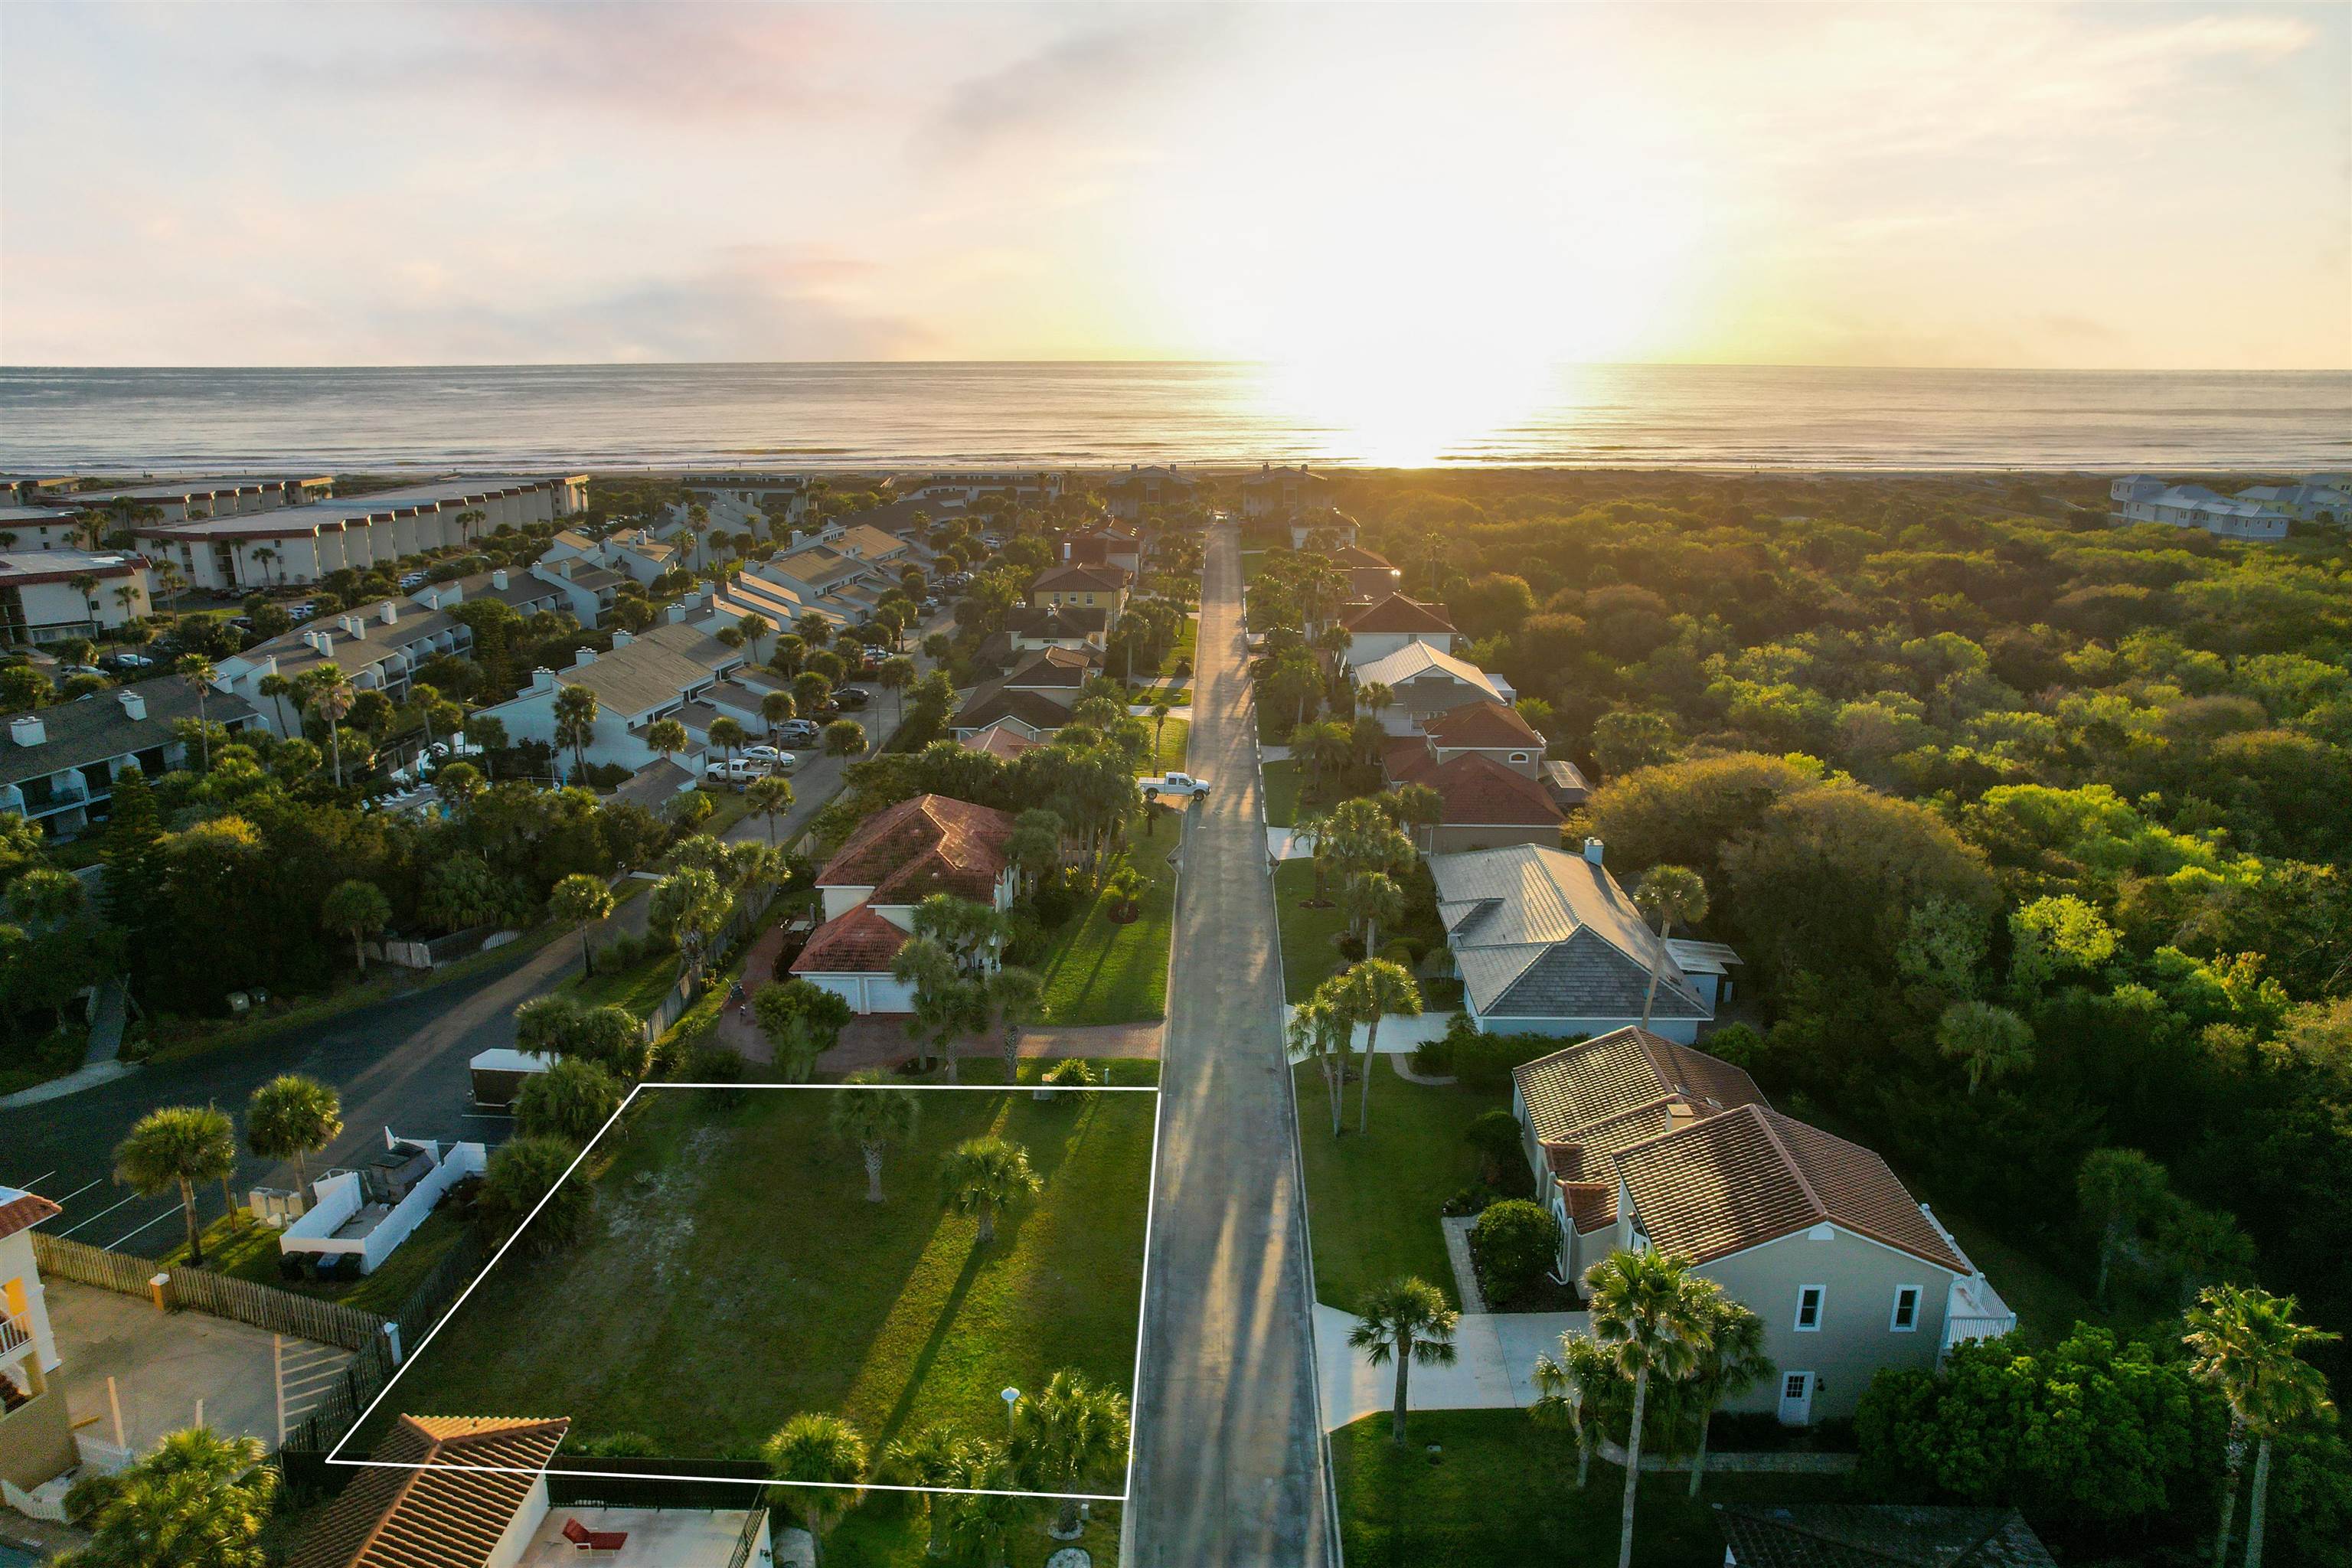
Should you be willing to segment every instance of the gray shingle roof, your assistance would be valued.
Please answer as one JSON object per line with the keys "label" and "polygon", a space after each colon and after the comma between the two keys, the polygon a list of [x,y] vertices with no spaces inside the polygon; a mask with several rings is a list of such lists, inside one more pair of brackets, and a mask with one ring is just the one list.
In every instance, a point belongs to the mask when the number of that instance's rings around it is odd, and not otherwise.
{"label": "gray shingle roof", "polygon": [[[135,720],[128,717],[114,690],[38,709],[35,715],[42,721],[47,738],[39,746],[25,747],[0,732],[0,783],[13,784],[172,743],[175,721],[197,718],[198,700],[184,680],[168,678],[141,682],[131,689],[144,702],[146,717]],[[256,710],[242,699],[215,689],[205,697],[205,716],[212,722],[239,729],[252,722]]]}
{"label": "gray shingle roof", "polygon": [[1654,959],[1661,979],[1652,1016],[1664,1020],[1710,1017],[1682,971],[1603,866],[1559,851],[1525,845],[1429,857],[1441,916],[1472,1005],[1480,1015],[1505,1017],[1638,1017]]}

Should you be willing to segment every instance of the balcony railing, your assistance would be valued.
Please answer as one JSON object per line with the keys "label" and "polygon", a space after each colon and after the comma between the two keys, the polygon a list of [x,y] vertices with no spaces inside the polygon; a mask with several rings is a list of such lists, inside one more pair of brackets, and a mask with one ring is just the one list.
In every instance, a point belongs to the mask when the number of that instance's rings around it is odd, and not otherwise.
{"label": "balcony railing", "polygon": [[755,1509],[748,1512],[728,1568],[749,1568],[765,1534],[767,1510]]}
{"label": "balcony railing", "polygon": [[0,1314],[0,1363],[4,1363],[19,1358],[34,1342],[31,1322],[28,1316],[22,1314]]}

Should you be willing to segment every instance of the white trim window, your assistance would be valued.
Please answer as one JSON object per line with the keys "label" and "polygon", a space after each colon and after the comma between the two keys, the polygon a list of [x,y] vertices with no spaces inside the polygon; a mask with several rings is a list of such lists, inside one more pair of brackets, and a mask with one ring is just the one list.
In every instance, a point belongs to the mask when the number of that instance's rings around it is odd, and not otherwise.
{"label": "white trim window", "polygon": [[1825,1300],[1825,1287],[1821,1285],[1804,1285],[1800,1288],[1799,1300],[1793,1326],[1796,1331],[1818,1331],[1822,1329]]}
{"label": "white trim window", "polygon": [[1915,1332],[1918,1326],[1919,1311],[1923,1290],[1921,1287],[1915,1285],[1902,1285],[1895,1289],[1888,1327],[1891,1332]]}

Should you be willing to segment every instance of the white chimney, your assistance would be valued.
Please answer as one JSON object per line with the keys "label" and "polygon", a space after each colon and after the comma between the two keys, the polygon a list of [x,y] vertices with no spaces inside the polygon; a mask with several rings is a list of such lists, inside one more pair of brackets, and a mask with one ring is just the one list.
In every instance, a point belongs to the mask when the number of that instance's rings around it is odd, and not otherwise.
{"label": "white chimney", "polygon": [[379,617],[383,625],[389,626],[397,623],[398,610],[395,601],[387,600],[380,607]]}
{"label": "white chimney", "polygon": [[491,573],[491,587],[496,590],[506,590],[509,585],[509,573],[505,568],[499,568]]}
{"label": "white chimney", "polygon": [[18,745],[29,748],[42,745],[46,740],[46,730],[44,721],[35,715],[27,714],[14,719],[10,725],[11,739]]}
{"label": "white chimney", "polygon": [[345,615],[339,617],[337,625],[348,635],[355,638],[365,637],[365,622],[361,616],[353,615]]}
{"label": "white chimney", "polygon": [[572,668],[576,668],[587,666],[594,662],[597,657],[596,649],[588,647],[582,647],[576,650]]}
{"label": "white chimney", "polygon": [[305,643],[322,656],[331,656],[333,650],[331,635],[323,631],[310,630],[302,634]]}
{"label": "white chimney", "polygon": [[1583,840],[1582,855],[1585,859],[1595,866],[1601,866],[1603,861],[1603,842],[1601,838],[1589,837]]}
{"label": "white chimney", "polygon": [[142,695],[135,691],[126,689],[118,693],[118,700],[127,720],[142,721],[147,716],[146,705]]}
{"label": "white chimney", "polygon": [[543,693],[551,689],[555,683],[553,671],[544,667],[539,667],[533,670],[530,689],[534,692]]}
{"label": "white chimney", "polygon": [[629,646],[635,640],[633,634],[625,630],[616,630],[613,637],[613,646],[615,650]]}
{"label": "white chimney", "polygon": [[687,616],[688,605],[685,601],[672,603],[666,607],[666,618],[668,623],[676,624],[684,622]]}

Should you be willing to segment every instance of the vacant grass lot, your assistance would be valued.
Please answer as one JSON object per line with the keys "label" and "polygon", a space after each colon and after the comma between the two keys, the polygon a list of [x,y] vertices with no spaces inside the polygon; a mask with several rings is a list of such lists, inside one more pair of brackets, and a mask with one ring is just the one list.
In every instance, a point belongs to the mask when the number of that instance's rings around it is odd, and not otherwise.
{"label": "vacant grass lot", "polygon": [[[874,1491],[836,1529],[824,1546],[826,1568],[935,1568],[944,1560],[927,1556],[928,1523],[922,1501],[913,1495]],[[1112,1565],[1119,1560],[1121,1507],[1115,1503],[1096,1503],[1092,1508],[1090,1523],[1076,1542],[1055,1542],[1045,1531],[1053,1516],[1052,1505],[1040,1505],[1034,1519],[1014,1536],[1009,1560],[1014,1564],[1044,1563],[1053,1552],[1071,1543],[1087,1550],[1095,1564]],[[779,1489],[784,1507],[791,1507],[791,1490]]]}
{"label": "vacant grass lot", "polygon": [[675,951],[657,952],[632,965],[611,965],[601,949],[598,952],[598,971],[592,975],[575,975],[562,987],[562,993],[583,1005],[620,1005],[640,1017],[647,1016],[678,981],[678,957]]}
{"label": "vacant grass lot", "polygon": [[[731,1107],[704,1090],[650,1091],[599,1178],[592,1237],[573,1250],[541,1258],[512,1251],[415,1361],[386,1405],[415,1412],[492,1409],[563,1412],[582,1437],[636,1432],[675,1456],[744,1456],[796,1412],[845,1415],[875,1446],[942,1419],[991,1432],[1003,1424],[1002,1387],[1037,1388],[1055,1368],[1075,1367],[1100,1384],[1128,1390],[1136,1348],[1154,1096],[1125,1093],[1072,1094],[1044,1104],[1025,1093],[924,1092],[915,1140],[887,1158],[882,1205],[866,1204],[863,1161],[827,1134],[830,1104],[845,1089],[751,1089]],[[975,1221],[946,1213],[936,1180],[940,1159],[960,1141],[992,1131],[1025,1145],[1045,1189],[1000,1218],[994,1243],[978,1246]]]}
{"label": "vacant grass lot", "polygon": [[[1187,754],[1191,720],[1171,716],[1160,730],[1157,749],[1148,772],[1158,773],[1183,770]],[[1145,719],[1147,725],[1158,724],[1156,721]]]}
{"label": "vacant grass lot", "polygon": [[1071,915],[1038,968],[1045,984],[1044,1022],[1066,1026],[1155,1021],[1166,1016],[1166,984],[1177,873],[1164,858],[1175,846],[1175,817],[1163,816],[1153,837],[1136,837],[1128,859],[1151,882],[1136,921],[1121,926],[1109,921],[1107,901],[1097,897]]}
{"label": "vacant grass lot", "polygon": [[1317,1065],[1305,1062],[1295,1068],[1318,1300],[1352,1310],[1370,1288],[1400,1275],[1415,1275],[1438,1285],[1460,1306],[1439,1223],[1444,1200],[1477,1179],[1477,1164],[1463,1137],[1471,1121],[1484,1110],[1508,1104],[1506,1097],[1475,1093],[1459,1088],[1410,1083],[1384,1064],[1375,1068],[1369,1134],[1356,1133],[1360,1080],[1346,1085],[1340,1135],[1332,1136],[1325,1079]]}
{"label": "vacant grass lot", "polygon": [[1322,981],[1344,967],[1345,962],[1334,941],[1347,931],[1347,918],[1335,899],[1325,908],[1305,907],[1315,896],[1316,879],[1312,860],[1301,858],[1281,862],[1274,877],[1286,1002],[1295,1005],[1307,997]]}
{"label": "vacant grass lot", "polygon": [[[1600,1564],[1615,1561],[1624,1472],[1596,1458],[1586,1489],[1576,1489],[1573,1447],[1535,1427],[1524,1410],[1414,1412],[1403,1450],[1391,1442],[1386,1414],[1365,1417],[1332,1434],[1330,1441],[1345,1557],[1350,1568],[1494,1568],[1531,1563]],[[1709,1474],[1701,1500],[1686,1497],[1687,1475],[1644,1474],[1639,1491],[1633,1562],[1644,1568],[1713,1568],[1724,1561],[1725,1545],[1708,1510],[1715,1501],[1776,1502],[1836,1501],[1847,1496],[1843,1478],[1768,1474]]]}
{"label": "vacant grass lot", "polygon": [[[421,1281],[465,1236],[467,1226],[446,1204],[429,1215],[373,1274],[352,1281],[339,1282],[281,1279],[278,1270],[280,1232],[256,1221],[230,1216],[214,1222],[204,1233],[205,1269],[394,1317]],[[184,1242],[158,1260],[174,1266],[185,1258]]]}

